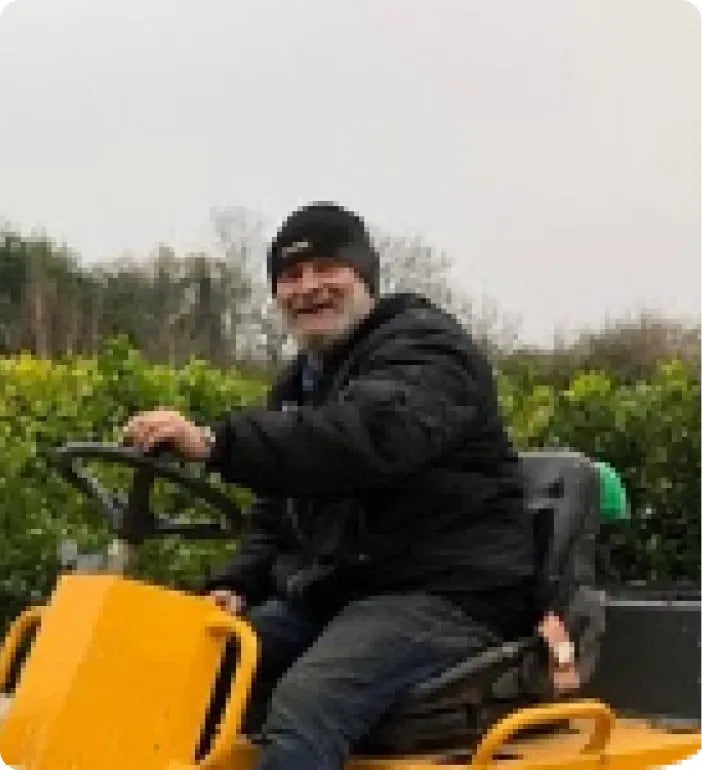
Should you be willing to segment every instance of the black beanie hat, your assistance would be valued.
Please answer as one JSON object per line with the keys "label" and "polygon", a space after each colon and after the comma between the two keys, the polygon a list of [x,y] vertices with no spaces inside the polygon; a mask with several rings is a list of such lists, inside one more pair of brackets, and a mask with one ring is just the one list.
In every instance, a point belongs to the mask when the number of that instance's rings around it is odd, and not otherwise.
{"label": "black beanie hat", "polygon": [[283,222],[270,247],[268,254],[268,270],[274,296],[276,292],[277,279],[284,265],[310,257],[332,257],[352,265],[367,284],[372,296],[377,296],[379,285],[379,258],[361,217],[337,204],[328,202],[314,202],[295,211]]}

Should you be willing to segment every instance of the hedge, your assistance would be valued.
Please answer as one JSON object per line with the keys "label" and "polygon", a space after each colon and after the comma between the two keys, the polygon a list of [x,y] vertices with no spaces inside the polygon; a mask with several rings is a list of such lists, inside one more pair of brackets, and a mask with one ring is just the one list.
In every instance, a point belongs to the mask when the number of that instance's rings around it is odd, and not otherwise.
{"label": "hedge", "polygon": [[501,378],[501,399],[517,447],[570,448],[611,464],[622,475],[631,503],[632,520],[619,534],[612,562],[621,581],[661,584],[688,583],[699,587],[700,571],[700,378],[696,369],[679,361],[660,362],[650,381],[624,385],[617,383],[616,377],[603,372],[583,372],[575,375],[567,388],[558,390],[542,382],[518,382]]}
{"label": "hedge", "polygon": [[[59,570],[59,546],[64,537],[75,540],[81,552],[105,551],[112,536],[98,509],[57,475],[51,451],[67,441],[114,441],[130,414],[168,404],[202,421],[220,416],[228,409],[256,402],[265,394],[266,383],[210,368],[204,361],[193,360],[179,371],[148,363],[120,337],[95,359],[67,358],[53,363],[28,355],[0,359],[0,573],[0,625],[28,601],[48,595]],[[193,586],[208,569],[224,560],[236,544],[189,542],[174,539],[148,542],[137,549],[134,574],[175,586]],[[189,499],[165,482],[156,489],[155,506],[160,512],[191,511]],[[117,489],[129,479],[131,470],[98,464],[94,467],[100,477]],[[234,496],[245,505],[247,496],[233,491]]]}
{"label": "hedge", "polygon": [[[112,441],[131,414],[160,405],[172,406],[202,421],[216,418],[226,411],[261,401],[267,384],[235,371],[222,371],[195,359],[179,370],[149,363],[121,338],[116,338],[95,358],[68,357],[53,362],[25,354],[0,360],[0,627],[28,601],[47,596],[60,568],[58,550],[63,538],[75,539],[81,551],[104,551],[111,537],[99,511],[57,475],[51,461],[51,450],[69,440]],[[569,447],[610,463],[623,474],[632,502],[632,521],[616,556],[621,575],[628,580],[699,580],[700,494],[700,389],[698,373],[678,362],[662,363],[652,380],[622,387],[605,373],[582,372],[560,391],[528,373],[499,377],[500,399],[515,444],[520,448]],[[195,587],[209,569],[218,567],[236,547],[236,543],[193,543],[172,539],[144,544],[136,551],[135,575],[176,587]],[[156,505],[160,512],[195,510],[183,493],[163,483],[157,488]],[[99,474],[112,484],[124,484],[130,473],[123,468],[102,467]],[[251,496],[243,489],[227,491],[245,506]]]}

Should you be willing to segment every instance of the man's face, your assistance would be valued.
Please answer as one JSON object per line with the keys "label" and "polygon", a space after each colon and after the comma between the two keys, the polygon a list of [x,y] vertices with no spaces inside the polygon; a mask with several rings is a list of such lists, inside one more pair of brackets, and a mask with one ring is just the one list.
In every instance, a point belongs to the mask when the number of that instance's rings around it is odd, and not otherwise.
{"label": "man's face", "polygon": [[278,276],[276,300],[290,331],[303,349],[310,350],[322,349],[343,335],[372,309],[373,301],[366,284],[350,265],[328,258],[315,258],[311,257],[294,263],[284,268]]}

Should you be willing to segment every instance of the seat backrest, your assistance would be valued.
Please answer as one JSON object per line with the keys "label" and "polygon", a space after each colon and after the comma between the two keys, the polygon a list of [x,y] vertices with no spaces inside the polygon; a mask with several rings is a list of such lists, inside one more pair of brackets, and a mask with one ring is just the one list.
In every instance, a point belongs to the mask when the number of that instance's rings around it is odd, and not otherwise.
{"label": "seat backrest", "polygon": [[[520,455],[526,508],[533,518],[538,560],[539,595],[537,617],[550,608],[564,618],[576,644],[583,684],[589,680],[598,656],[600,638],[604,629],[604,598],[595,587],[595,560],[599,519],[599,475],[595,464],[582,454],[571,452],[529,452]],[[518,645],[509,639],[510,644],[486,651],[413,688],[405,699],[393,707],[369,736],[366,747],[371,752],[405,753],[421,750],[443,750],[456,747],[468,748],[479,739],[486,727],[520,706],[551,699],[549,679],[540,651],[528,646],[526,652],[512,656]]]}
{"label": "seat backrest", "polygon": [[605,606],[603,592],[596,587],[597,539],[600,521],[600,491],[599,472],[596,464],[583,454],[565,451],[542,451],[520,453],[527,511],[533,516],[538,562],[539,608],[541,612],[552,610],[564,618],[576,645],[583,681],[589,680],[597,660],[600,641],[604,631]]}

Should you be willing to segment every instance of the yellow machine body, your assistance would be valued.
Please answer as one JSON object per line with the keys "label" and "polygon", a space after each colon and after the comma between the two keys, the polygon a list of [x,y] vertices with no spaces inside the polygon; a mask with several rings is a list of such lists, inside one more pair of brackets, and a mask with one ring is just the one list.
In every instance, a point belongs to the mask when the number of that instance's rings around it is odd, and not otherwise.
{"label": "yellow machine body", "polygon": [[[5,716],[0,718],[0,755],[9,766],[24,770],[164,770],[247,770],[254,767],[257,750],[239,732],[257,662],[257,639],[249,625],[217,608],[211,600],[117,576],[72,574],[61,578],[47,606],[29,609],[14,622],[0,651],[0,683],[6,680],[23,638],[36,624],[40,625]],[[403,757],[352,758],[348,770],[455,770],[468,767],[531,770],[604,767],[620,770],[664,766],[692,755],[700,749],[700,734],[667,731],[643,722],[617,719],[606,705],[592,699],[520,709],[491,728],[473,752]],[[209,753],[197,763],[193,758],[225,646],[234,637],[240,652],[229,701]],[[509,742],[521,728],[560,720],[568,720],[569,732]]]}

